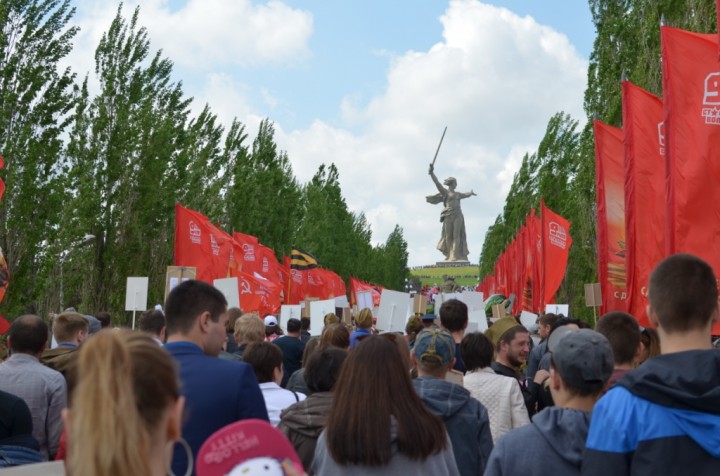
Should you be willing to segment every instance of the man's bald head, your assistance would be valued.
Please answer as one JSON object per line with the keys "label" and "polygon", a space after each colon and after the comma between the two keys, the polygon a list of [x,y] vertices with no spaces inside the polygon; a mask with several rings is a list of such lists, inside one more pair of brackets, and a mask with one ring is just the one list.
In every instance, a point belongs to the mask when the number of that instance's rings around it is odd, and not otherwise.
{"label": "man's bald head", "polygon": [[17,318],[13,321],[9,330],[8,337],[10,347],[13,353],[21,353],[34,355],[38,355],[43,351],[48,340],[49,333],[47,324],[39,317],[35,315],[24,315]]}

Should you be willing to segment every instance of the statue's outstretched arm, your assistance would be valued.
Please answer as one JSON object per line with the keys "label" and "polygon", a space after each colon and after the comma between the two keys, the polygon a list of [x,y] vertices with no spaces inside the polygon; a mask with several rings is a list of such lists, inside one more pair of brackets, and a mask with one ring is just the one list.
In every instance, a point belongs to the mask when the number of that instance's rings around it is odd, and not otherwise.
{"label": "statue's outstretched arm", "polygon": [[466,193],[459,193],[460,198],[462,199],[467,198],[471,196],[477,196],[477,195],[472,189],[470,192]]}
{"label": "statue's outstretched arm", "polygon": [[442,195],[446,195],[448,190],[444,188],[441,184],[437,178],[434,173],[434,168],[432,164],[431,163],[429,170],[429,175],[430,175],[438,190]]}

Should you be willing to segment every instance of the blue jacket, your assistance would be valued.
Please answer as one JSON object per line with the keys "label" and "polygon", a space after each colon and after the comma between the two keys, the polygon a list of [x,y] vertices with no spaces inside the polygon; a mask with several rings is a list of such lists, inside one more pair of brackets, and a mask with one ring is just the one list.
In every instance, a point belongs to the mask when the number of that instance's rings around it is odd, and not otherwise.
{"label": "blue jacket", "polygon": [[493,447],[487,410],[479,401],[472,397],[469,391],[461,386],[447,381],[432,377],[419,377],[413,380],[416,391],[430,411],[443,419],[453,447],[453,452],[461,476],[482,475]]}
{"label": "blue jacket", "polygon": [[559,475],[568,476],[579,475],[591,414],[579,410],[557,407],[548,407],[534,416],[531,423],[511,431],[501,438],[493,450],[485,472],[485,476],[515,475],[530,476]]}
{"label": "blue jacket", "polygon": [[350,349],[353,349],[359,344],[360,340],[358,337],[362,337],[367,336],[373,333],[368,329],[357,328],[350,336]]}
{"label": "blue jacket", "polygon": [[596,405],[590,426],[582,468],[582,476],[607,475],[639,475],[650,474],[703,476],[720,474],[720,353],[716,350],[696,350],[656,356],[622,378]]}
{"label": "blue jacket", "polygon": [[[251,366],[245,363],[225,360],[205,355],[200,347],[190,342],[175,342],[164,345],[178,363],[182,395],[186,398],[182,436],[188,443],[195,458],[203,443],[211,434],[227,425],[243,419],[257,418],[269,420],[264,400]],[[172,470],[175,475],[185,474],[187,466],[187,455],[182,446],[176,444],[173,456]]]}

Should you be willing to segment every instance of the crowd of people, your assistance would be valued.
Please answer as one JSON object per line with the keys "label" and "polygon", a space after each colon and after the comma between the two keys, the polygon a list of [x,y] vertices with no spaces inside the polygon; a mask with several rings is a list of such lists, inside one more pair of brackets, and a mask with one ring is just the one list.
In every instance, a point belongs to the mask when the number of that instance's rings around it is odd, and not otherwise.
{"label": "crowd of people", "polygon": [[[720,318],[716,277],[707,263],[691,255],[673,255],[659,264],[650,277],[647,315],[654,328],[640,328],[634,316],[614,310],[601,317],[595,329],[577,319],[545,313],[538,320],[539,344],[515,316],[496,320],[485,333],[467,333],[468,309],[460,300],[445,300],[436,316],[416,316],[408,320],[406,335],[375,329],[371,309],[360,310],[351,326],[328,313],[323,329],[309,329],[309,319],[290,319],[282,327],[276,316],[261,316],[228,308],[224,294],[208,284],[190,280],[172,289],[163,308],[143,312],[137,331],[103,328],[103,322],[73,311],[62,312],[50,325],[36,315],[15,317],[8,332],[9,357],[0,364],[0,468],[38,468],[34,474],[106,475],[229,474],[234,465],[240,474],[315,475],[541,475],[720,474],[720,352],[711,346],[711,325]],[[288,447],[290,454],[258,450],[269,433],[278,437],[272,448]],[[258,459],[255,465],[247,463],[248,454]]]}

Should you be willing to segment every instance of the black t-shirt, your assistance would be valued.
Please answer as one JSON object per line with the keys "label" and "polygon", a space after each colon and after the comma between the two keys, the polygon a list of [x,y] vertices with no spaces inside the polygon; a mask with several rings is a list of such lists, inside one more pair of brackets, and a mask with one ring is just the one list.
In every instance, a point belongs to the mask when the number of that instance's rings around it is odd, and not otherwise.
{"label": "black t-shirt", "polygon": [[284,372],[281,384],[283,388],[286,386],[288,380],[293,373],[301,368],[302,357],[305,347],[305,343],[297,337],[287,336],[277,338],[273,342],[283,351],[283,360]]}

